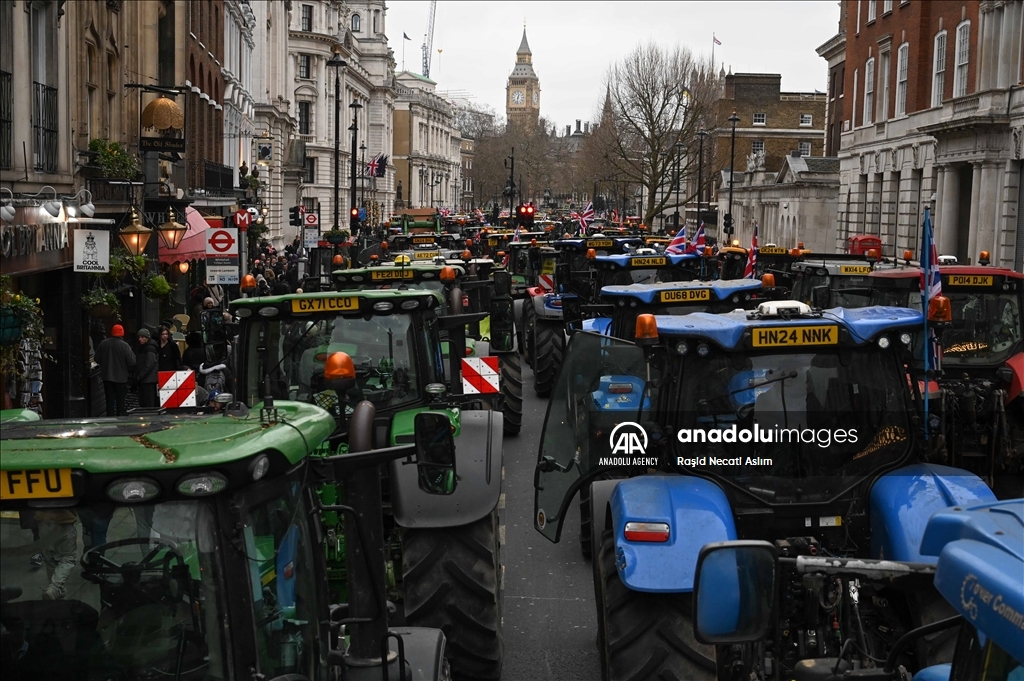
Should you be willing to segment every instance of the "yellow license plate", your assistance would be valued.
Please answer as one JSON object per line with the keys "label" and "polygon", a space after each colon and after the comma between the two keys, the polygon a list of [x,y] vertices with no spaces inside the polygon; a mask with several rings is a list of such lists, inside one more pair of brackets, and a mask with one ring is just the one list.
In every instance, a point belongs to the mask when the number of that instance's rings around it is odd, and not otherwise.
{"label": "yellow license plate", "polygon": [[499,238],[496,237],[492,237],[488,239],[488,245],[491,246],[498,246],[499,244]]}
{"label": "yellow license plate", "polygon": [[754,347],[782,347],[820,345],[838,345],[838,327],[833,325],[814,326],[778,327],[757,328],[753,330],[752,343]]}
{"label": "yellow license plate", "polygon": [[541,274],[550,275],[554,275],[556,268],[556,261],[552,259],[548,259],[543,262],[542,267]]}
{"label": "yellow license plate", "polygon": [[758,249],[758,255],[784,255],[788,253],[787,249],[780,247],[762,247]]}
{"label": "yellow license plate", "polygon": [[71,469],[29,469],[27,470],[8,470],[0,471],[0,500],[31,499],[69,497],[74,496],[71,473]]}
{"label": "yellow license plate", "polygon": [[868,265],[842,265],[840,268],[840,274],[849,275],[866,275],[871,273],[871,267]]}
{"label": "yellow license plate", "polygon": [[439,251],[433,250],[431,251],[419,251],[415,252],[415,259],[420,260],[429,260],[434,258],[440,255]]}
{"label": "yellow license plate", "polygon": [[710,290],[706,289],[691,289],[687,290],[663,291],[660,294],[660,302],[666,303],[706,301],[710,300]]}
{"label": "yellow license plate", "polygon": [[633,267],[649,267],[664,266],[666,263],[666,257],[635,257],[630,259],[630,265]]}
{"label": "yellow license plate", "polygon": [[388,280],[410,280],[414,278],[414,272],[409,269],[399,269],[376,269],[371,271],[371,280],[377,281]]}
{"label": "yellow license plate", "polygon": [[321,297],[319,298],[295,299],[291,301],[291,312],[302,313],[333,312],[341,312],[358,311],[359,307],[359,297]]}
{"label": "yellow license plate", "polygon": [[413,244],[434,244],[434,238],[432,237],[413,237]]}
{"label": "yellow license plate", "polygon": [[952,286],[993,286],[993,276],[989,275],[950,275],[948,279],[948,284]]}
{"label": "yellow license plate", "polygon": [[611,248],[614,244],[613,240],[609,239],[594,239],[586,242],[587,248]]}

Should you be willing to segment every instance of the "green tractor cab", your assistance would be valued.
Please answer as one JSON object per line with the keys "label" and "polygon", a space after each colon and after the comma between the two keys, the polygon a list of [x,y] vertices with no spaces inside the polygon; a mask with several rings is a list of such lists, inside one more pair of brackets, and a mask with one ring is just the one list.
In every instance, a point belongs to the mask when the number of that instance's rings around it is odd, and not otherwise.
{"label": "green tractor cab", "polygon": [[[456,475],[447,418],[442,433],[429,415],[415,423],[415,443],[387,450],[354,449],[347,457],[327,456],[323,446],[336,427],[335,419],[315,405],[282,401],[252,410],[237,402],[224,405],[224,413],[164,414],[77,420],[31,420],[4,412],[0,434],[4,454],[0,467],[0,559],[4,578],[0,594],[0,643],[6,653],[4,671],[15,678],[121,678],[232,679],[256,675],[269,680],[309,681],[342,673],[345,678],[381,678],[383,653],[392,679],[419,669],[413,679],[448,679],[443,663],[445,636],[439,629],[389,628],[384,594],[384,562],[365,552],[349,556],[350,597],[345,603],[330,599],[326,579],[324,513],[354,511],[359,501],[329,509],[318,499],[317,488],[324,482],[376,471],[378,463],[399,457],[415,465],[423,494],[450,495]],[[349,526],[349,540],[367,546],[366,522],[356,517]],[[372,405],[356,405],[354,424],[364,423]]]}

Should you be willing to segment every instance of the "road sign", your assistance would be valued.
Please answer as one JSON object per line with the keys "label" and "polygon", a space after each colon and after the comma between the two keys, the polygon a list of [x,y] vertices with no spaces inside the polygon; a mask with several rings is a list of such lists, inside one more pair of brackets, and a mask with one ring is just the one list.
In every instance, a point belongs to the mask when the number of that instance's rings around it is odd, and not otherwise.
{"label": "road sign", "polygon": [[320,233],[318,227],[314,227],[310,228],[303,228],[303,246],[306,248],[317,248],[318,246]]}
{"label": "road sign", "polygon": [[238,230],[233,228],[208,228],[207,232],[206,251],[207,277],[210,283],[223,284],[239,284],[239,249]]}
{"label": "road sign", "polygon": [[233,215],[234,224],[238,227],[244,230],[252,224],[253,218],[253,214],[246,210],[239,210]]}
{"label": "road sign", "polygon": [[304,226],[308,228],[311,227],[319,227],[319,218],[318,214],[314,213],[306,213],[303,217]]}

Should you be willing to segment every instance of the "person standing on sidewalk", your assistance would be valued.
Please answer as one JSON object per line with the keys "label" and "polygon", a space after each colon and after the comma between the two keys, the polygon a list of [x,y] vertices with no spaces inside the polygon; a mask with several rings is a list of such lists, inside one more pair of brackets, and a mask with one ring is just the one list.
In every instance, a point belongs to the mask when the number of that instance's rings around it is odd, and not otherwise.
{"label": "person standing on sidewalk", "polygon": [[152,341],[150,331],[144,327],[138,330],[138,340],[139,346],[136,352],[136,377],[139,388],[139,408],[155,408],[159,407],[157,393],[158,371],[158,361],[159,351],[156,343]]}
{"label": "person standing on sidewalk", "polygon": [[158,370],[164,372],[177,371],[182,368],[182,358],[177,343],[172,339],[172,335],[169,327],[162,325],[158,329],[158,351],[159,357],[158,366]]}
{"label": "person standing on sidewalk", "polygon": [[128,390],[128,382],[131,371],[136,366],[136,357],[131,348],[124,339],[124,329],[119,323],[112,327],[110,336],[102,341],[96,349],[95,358],[100,367],[101,378],[104,382],[107,416],[124,416],[126,412],[126,397]]}
{"label": "person standing on sidewalk", "polygon": [[74,512],[67,509],[50,509],[35,511],[35,517],[39,525],[40,538],[44,545],[42,554],[50,583],[42,590],[42,600],[60,600],[66,597],[65,582],[75,568],[78,556],[77,549],[78,534],[76,524],[77,518]]}

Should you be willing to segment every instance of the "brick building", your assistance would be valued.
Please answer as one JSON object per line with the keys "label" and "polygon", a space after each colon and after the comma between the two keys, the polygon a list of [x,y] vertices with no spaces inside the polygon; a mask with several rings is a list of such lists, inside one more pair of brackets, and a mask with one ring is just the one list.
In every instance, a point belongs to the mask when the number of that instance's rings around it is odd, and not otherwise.
{"label": "brick building", "polygon": [[982,249],[992,252],[993,263],[1021,268],[1024,263],[1024,228],[1021,224],[1021,142],[1024,135],[1024,68],[1021,61],[1024,24],[1024,0],[845,0],[840,9],[846,15],[842,55],[823,49],[839,39],[838,35],[819,49],[831,64],[843,63],[842,127],[840,153],[839,240],[856,233],[880,235],[887,254],[918,250],[924,205],[932,203],[940,252],[970,263]]}
{"label": "brick building", "polygon": [[224,25],[225,13],[223,0],[191,0],[185,8],[182,3],[176,3],[176,11],[186,11],[188,26],[184,41],[187,60],[185,75],[192,92],[186,111],[187,141],[186,166],[188,188],[205,192],[207,185],[207,167],[212,163],[211,171],[223,170],[226,175],[233,176],[233,169],[215,161],[223,158],[224,111],[221,103],[224,86],[221,66],[224,62]]}

